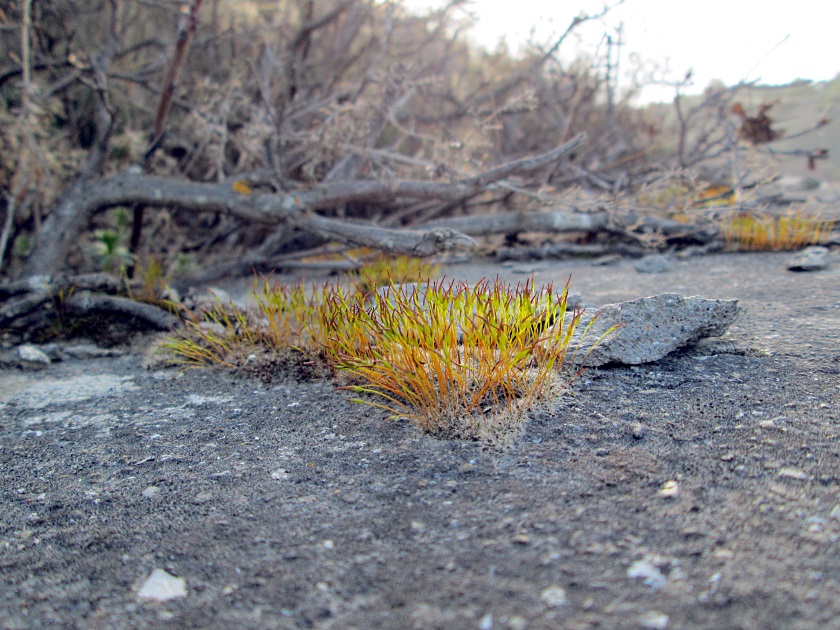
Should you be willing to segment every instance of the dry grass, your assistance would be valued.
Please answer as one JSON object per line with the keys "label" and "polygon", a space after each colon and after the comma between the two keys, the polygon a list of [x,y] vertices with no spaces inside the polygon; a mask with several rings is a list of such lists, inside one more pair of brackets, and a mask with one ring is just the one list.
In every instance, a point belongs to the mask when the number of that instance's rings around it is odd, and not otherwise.
{"label": "dry grass", "polygon": [[727,244],[730,248],[745,251],[784,251],[800,249],[806,246],[821,243],[834,227],[834,221],[824,220],[798,212],[788,216],[756,216],[752,214],[739,214],[724,225],[723,231]]}
{"label": "dry grass", "polygon": [[358,291],[364,295],[368,295],[378,287],[399,284],[421,282],[437,277],[439,272],[439,266],[419,258],[406,256],[392,256],[381,253],[355,271],[347,274],[349,278],[356,286]]}
{"label": "dry grass", "polygon": [[217,299],[210,308],[193,314],[187,319],[183,328],[167,338],[162,347],[174,355],[176,362],[191,367],[217,365],[232,368],[244,366],[256,349],[279,353],[299,353],[308,359],[311,354],[317,354],[323,332],[319,327],[320,318],[317,314],[327,289],[307,291],[303,282],[289,287],[264,279],[256,282],[250,296],[255,304],[251,310]]}

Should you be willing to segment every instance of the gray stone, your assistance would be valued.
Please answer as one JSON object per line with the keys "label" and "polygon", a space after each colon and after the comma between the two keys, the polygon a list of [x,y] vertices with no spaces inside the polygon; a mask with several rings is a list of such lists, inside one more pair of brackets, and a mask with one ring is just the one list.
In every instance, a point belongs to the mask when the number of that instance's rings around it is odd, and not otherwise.
{"label": "gray stone", "polygon": [[142,492],[142,496],[146,498],[152,499],[156,497],[160,494],[161,490],[158,486],[151,485],[145,488]]}
{"label": "gray stone", "polygon": [[25,366],[32,367],[45,367],[51,365],[51,358],[39,348],[33,345],[26,344],[18,347],[17,350],[17,354],[20,360]]}
{"label": "gray stone", "polygon": [[187,308],[194,311],[211,311],[215,309],[220,308],[227,310],[235,309],[240,310],[245,310],[246,304],[240,301],[234,300],[228,292],[222,289],[215,287],[210,287],[203,293],[199,293],[191,290],[183,299],[182,303]]}
{"label": "gray stone", "polygon": [[637,272],[642,273],[654,274],[663,273],[673,270],[673,264],[668,257],[660,254],[652,254],[643,257],[633,265]]}
{"label": "gray stone", "polygon": [[63,352],[71,358],[78,359],[90,359],[104,357],[110,357],[123,356],[128,353],[124,350],[113,348],[103,348],[91,343],[80,343],[82,344],[68,345],[63,348]]}
{"label": "gray stone", "polygon": [[556,607],[558,608],[564,606],[567,602],[567,598],[565,590],[561,587],[557,585],[552,585],[542,591],[540,595],[541,601],[547,606],[552,608]]}
{"label": "gray stone", "polygon": [[804,249],[794,255],[788,264],[787,269],[791,271],[801,272],[808,271],[813,271],[825,269],[829,265],[830,253],[828,248],[819,246],[812,246]]}
{"label": "gray stone", "polygon": [[648,611],[639,616],[638,621],[640,627],[646,630],[666,630],[669,620],[669,616],[658,611]]}
{"label": "gray stone", "polygon": [[[679,294],[668,293],[604,306],[584,338],[580,340],[581,335],[595,314],[587,311],[578,325],[575,342],[580,344],[574,359],[577,364],[593,367],[609,364],[627,364],[634,365],[656,361],[677,349],[688,346],[703,338],[721,336],[737,318],[739,311],[737,300],[718,300],[699,297],[685,297]],[[617,325],[622,327],[608,335],[597,345],[593,345],[607,330]]]}
{"label": "gray stone", "polygon": [[136,594],[140,599],[161,602],[168,601],[172,599],[181,598],[187,595],[186,581],[182,578],[176,577],[161,569],[155,568],[144,582]]}
{"label": "gray stone", "polygon": [[802,191],[812,191],[817,190],[823,186],[822,181],[816,178],[808,176],[801,177],[799,176],[784,176],[779,179],[777,183],[778,187],[784,190],[801,192]]}

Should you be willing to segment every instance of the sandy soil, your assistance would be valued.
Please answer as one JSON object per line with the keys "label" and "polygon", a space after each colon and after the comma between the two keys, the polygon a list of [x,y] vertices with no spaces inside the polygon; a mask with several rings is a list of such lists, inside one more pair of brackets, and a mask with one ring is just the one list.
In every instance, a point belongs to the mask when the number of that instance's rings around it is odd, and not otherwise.
{"label": "sandy soil", "polygon": [[[784,269],[785,255],[713,255],[679,262],[667,274],[639,275],[628,260],[610,267],[581,262],[536,264],[536,281],[562,283],[572,274],[572,288],[592,305],[669,291],[715,298],[738,298],[746,311],[726,336],[742,349],[697,348],[649,365],[589,371],[566,395],[532,417],[520,441],[503,453],[476,444],[429,438],[404,421],[387,423],[378,411],[351,403],[329,382],[276,381],[268,386],[219,371],[144,370],[137,355],[56,364],[41,372],[0,372],[0,506],[0,626],[7,628],[76,627],[363,628],[836,628],[840,617],[840,264],[816,273],[795,274]],[[140,599],[136,591],[156,567],[185,580],[187,596],[160,603]],[[497,273],[507,280],[522,280],[529,268],[470,265],[446,270],[468,280]]]}

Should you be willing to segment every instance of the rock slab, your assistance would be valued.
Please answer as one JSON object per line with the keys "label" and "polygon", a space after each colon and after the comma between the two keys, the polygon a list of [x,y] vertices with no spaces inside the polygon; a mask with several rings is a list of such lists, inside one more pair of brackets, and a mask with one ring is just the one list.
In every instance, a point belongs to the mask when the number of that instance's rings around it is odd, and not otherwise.
{"label": "rock slab", "polygon": [[806,248],[794,255],[788,264],[787,269],[791,271],[799,272],[816,271],[824,269],[828,266],[830,257],[829,248],[817,246],[812,246]]}
{"label": "rock slab", "polygon": [[[587,311],[583,316],[576,332],[580,345],[574,361],[582,366],[593,367],[611,364],[625,364],[634,365],[657,361],[675,350],[689,346],[703,338],[721,336],[737,318],[740,311],[737,300],[708,299],[701,297],[685,297],[679,294],[667,293],[604,306],[581,342],[583,331],[596,315]],[[609,334],[596,346],[596,341],[613,326],[621,327]]]}

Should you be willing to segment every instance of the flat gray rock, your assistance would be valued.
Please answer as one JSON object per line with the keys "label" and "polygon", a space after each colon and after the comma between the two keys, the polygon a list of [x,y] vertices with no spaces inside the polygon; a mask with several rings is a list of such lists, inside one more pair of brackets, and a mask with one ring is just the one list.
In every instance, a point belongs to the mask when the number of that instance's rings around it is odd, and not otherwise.
{"label": "flat gray rock", "polygon": [[825,269],[829,265],[830,253],[828,248],[819,246],[810,246],[798,252],[793,256],[788,264],[787,269],[791,271],[801,272],[808,271],[813,271]]}
{"label": "flat gray rock", "polygon": [[652,254],[643,257],[633,265],[637,272],[653,274],[664,273],[671,271],[674,267],[672,262],[667,256],[659,254]]}
{"label": "flat gray rock", "polygon": [[[581,365],[595,367],[610,364],[623,364],[634,365],[656,361],[677,349],[688,346],[703,338],[721,336],[739,315],[738,300],[719,300],[700,297],[685,297],[679,294],[666,293],[659,295],[604,306],[576,353],[575,362]],[[585,313],[578,327],[577,335],[581,334],[596,312]],[[599,344],[592,347],[605,331],[616,325],[622,325],[618,330],[610,334]]]}

